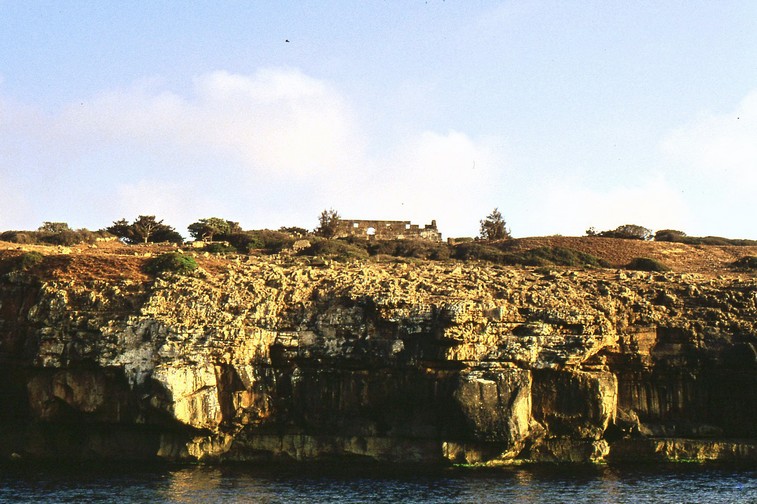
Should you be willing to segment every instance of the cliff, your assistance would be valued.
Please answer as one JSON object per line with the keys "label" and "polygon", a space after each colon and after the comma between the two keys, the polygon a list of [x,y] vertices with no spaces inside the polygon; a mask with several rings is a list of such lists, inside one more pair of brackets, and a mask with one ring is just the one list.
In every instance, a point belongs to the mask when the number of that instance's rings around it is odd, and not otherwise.
{"label": "cliff", "polygon": [[649,273],[607,269],[588,270],[519,268],[455,262],[385,261],[342,263],[314,262],[295,256],[206,258],[198,272],[188,276],[164,275],[152,280],[138,272],[143,257],[131,255],[99,257],[81,252],[61,256],[49,249],[47,274],[6,271],[0,279],[0,457],[37,460],[46,458],[205,461],[240,461],[350,459],[431,463],[502,464],[536,461],[713,460],[757,460],[757,281],[753,274]]}

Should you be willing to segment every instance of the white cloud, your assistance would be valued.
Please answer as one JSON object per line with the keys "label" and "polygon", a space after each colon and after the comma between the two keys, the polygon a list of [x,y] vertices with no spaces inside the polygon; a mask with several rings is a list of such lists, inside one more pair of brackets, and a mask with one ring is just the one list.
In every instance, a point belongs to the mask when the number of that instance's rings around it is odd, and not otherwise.
{"label": "white cloud", "polygon": [[[472,234],[478,219],[494,206],[489,197],[495,186],[496,168],[502,161],[495,141],[474,139],[461,132],[408,132],[402,145],[383,146],[385,150],[367,149],[372,140],[365,137],[349,101],[328,83],[289,69],[266,69],[249,76],[215,72],[195,78],[193,92],[183,96],[168,89],[158,80],[143,80],[126,89],[112,90],[72,103],[49,115],[16,106],[0,123],[3,132],[13,132],[18,148],[13,178],[40,189],[34,197],[80,213],[68,219],[100,228],[121,217],[131,219],[140,214],[154,214],[179,230],[197,218],[216,215],[236,220],[249,227],[292,225],[314,227],[318,211],[333,206],[346,217],[410,220],[422,224],[436,218],[444,234]],[[0,220],[0,229],[23,219],[16,215]],[[1,135],[0,149],[11,147],[7,136]]]}
{"label": "white cloud", "polygon": [[183,157],[189,154],[210,152],[248,164],[257,173],[287,177],[299,177],[330,170],[345,160],[359,143],[355,134],[356,128],[349,109],[339,94],[325,83],[306,76],[294,70],[262,70],[252,76],[235,75],[225,72],[214,72],[195,79],[195,94],[188,99],[158,88],[153,80],[141,82],[129,89],[107,92],[68,107],[56,118],[54,131],[61,137],[70,137],[84,149],[111,144],[143,149],[153,149]]}
{"label": "white cloud", "polygon": [[598,231],[613,229],[624,224],[636,224],[655,230],[672,228],[677,229],[685,228],[688,221],[688,209],[680,194],[668,185],[664,178],[657,177],[635,187],[616,187],[606,191],[598,192],[570,182],[555,181],[537,193],[533,194],[531,211],[517,216],[518,222],[534,234],[546,234],[581,235],[590,227],[595,227]]}
{"label": "white cloud", "polygon": [[350,214],[343,216],[357,218],[374,216],[385,219],[413,220],[419,224],[427,224],[434,218],[445,236],[469,235],[477,229],[477,216],[492,206],[497,167],[502,162],[502,155],[492,140],[474,140],[462,132],[452,131],[443,134],[425,131],[409,139],[392,155],[385,159],[370,161],[371,167],[358,184],[356,196],[346,201]]}

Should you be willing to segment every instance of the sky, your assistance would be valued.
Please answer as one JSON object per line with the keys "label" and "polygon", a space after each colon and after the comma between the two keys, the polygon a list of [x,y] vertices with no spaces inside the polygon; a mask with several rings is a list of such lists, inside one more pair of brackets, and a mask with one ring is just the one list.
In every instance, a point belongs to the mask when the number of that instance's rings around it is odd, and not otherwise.
{"label": "sky", "polygon": [[64,221],[74,228],[102,229],[119,219],[153,214],[187,236],[186,226],[200,218],[219,217],[239,222],[244,229],[316,228],[321,210],[332,208],[348,219],[408,220],[423,225],[435,219],[444,237],[477,236],[480,221],[497,207],[514,236],[583,235],[590,226],[600,231],[634,223],[654,230],[679,229],[690,235],[757,239],[757,4],[754,0],[684,1],[407,0],[229,1],[42,1],[0,0],[0,230],[37,228],[45,221]]}

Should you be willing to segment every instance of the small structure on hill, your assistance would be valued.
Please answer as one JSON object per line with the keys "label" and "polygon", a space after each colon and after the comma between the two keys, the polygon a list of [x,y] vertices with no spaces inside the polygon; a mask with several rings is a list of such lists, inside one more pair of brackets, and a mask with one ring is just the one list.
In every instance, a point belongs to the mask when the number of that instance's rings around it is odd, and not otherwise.
{"label": "small structure on hill", "polygon": [[434,242],[442,242],[442,236],[437,227],[436,221],[432,220],[430,224],[427,224],[422,227],[409,221],[373,220],[339,219],[335,238],[351,236],[359,237],[371,240],[416,239],[426,240]]}

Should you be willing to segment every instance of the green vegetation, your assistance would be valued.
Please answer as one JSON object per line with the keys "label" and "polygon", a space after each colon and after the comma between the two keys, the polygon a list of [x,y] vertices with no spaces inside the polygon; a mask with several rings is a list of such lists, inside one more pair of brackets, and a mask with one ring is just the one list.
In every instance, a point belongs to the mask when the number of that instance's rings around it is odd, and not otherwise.
{"label": "green vegetation", "polygon": [[684,232],[676,230],[662,230],[655,233],[655,241],[683,243],[690,245],[704,245],[735,246],[757,246],[757,240],[739,239],[732,239],[715,236],[697,237],[687,236]]}
{"label": "green vegetation", "polygon": [[646,240],[650,240],[654,237],[650,229],[634,224],[627,224],[615,228],[617,229],[598,232],[592,227],[586,231],[587,236],[594,236],[614,238],[625,239]]}
{"label": "green vegetation", "polygon": [[183,238],[173,227],[163,224],[163,220],[156,220],[155,216],[147,215],[149,216],[141,215],[130,224],[124,219],[115,222],[105,230],[122,239],[126,242],[131,244],[168,242],[173,243],[183,243]]}
{"label": "green vegetation", "polygon": [[472,260],[481,260],[501,264],[507,264],[506,258],[507,254],[499,248],[493,245],[479,241],[467,242],[455,246],[453,257],[457,259],[465,261]]}
{"label": "green vegetation", "polygon": [[229,244],[225,243],[218,242],[214,242],[207,245],[203,250],[209,253],[217,254],[236,253],[237,249],[233,246]]}
{"label": "green vegetation", "polygon": [[225,236],[242,231],[239,223],[216,217],[200,219],[188,226],[188,230],[191,236],[196,240],[200,240],[213,241],[215,237],[220,240],[225,240]]}
{"label": "green vegetation", "polygon": [[330,209],[328,210],[323,210],[319,217],[319,226],[316,230],[315,233],[320,236],[329,239],[333,238],[336,234],[339,222],[341,218],[337,211]]}
{"label": "green vegetation", "polygon": [[312,242],[312,244],[301,252],[302,255],[326,257],[339,260],[367,259],[369,255],[368,251],[362,247],[344,240],[317,239]]}
{"label": "green vegetation", "polygon": [[32,252],[27,252],[18,257],[17,269],[23,271],[28,271],[41,264],[44,259],[44,256],[38,252],[34,251],[30,251]]}
{"label": "green vegetation", "polygon": [[193,257],[177,252],[168,252],[160,255],[149,260],[145,267],[145,271],[152,274],[158,274],[162,272],[173,272],[181,274],[190,273],[199,267]]}
{"label": "green vegetation", "polygon": [[286,227],[282,226],[278,231],[289,235],[295,238],[303,238],[309,234],[308,230],[304,228],[294,226],[290,227]]}
{"label": "green vegetation", "polygon": [[627,269],[640,271],[657,272],[665,272],[670,271],[670,268],[662,263],[652,258],[639,257],[633,259],[626,267]]}
{"label": "green vegetation", "polygon": [[486,240],[490,241],[507,239],[511,237],[509,230],[507,229],[505,221],[502,215],[496,207],[485,219],[480,221],[480,238]]}
{"label": "green vegetation", "polygon": [[42,244],[66,246],[71,246],[82,243],[93,243],[99,238],[104,238],[110,236],[106,231],[99,231],[93,232],[86,229],[72,230],[67,223],[59,222],[46,222],[36,231],[19,231],[11,230],[0,233],[0,240],[20,244]]}
{"label": "green vegetation", "polygon": [[511,264],[520,264],[534,266],[545,266],[549,265],[579,267],[607,267],[608,265],[605,261],[592,255],[571,249],[560,247],[540,247],[516,254],[511,254],[510,256],[514,262]]}
{"label": "green vegetation", "polygon": [[732,263],[732,267],[739,269],[746,270],[757,270],[757,256],[745,256],[737,260]]}
{"label": "green vegetation", "polygon": [[242,231],[224,237],[225,240],[239,252],[248,253],[255,251],[271,253],[277,253],[293,244],[296,238],[285,232],[269,230]]}
{"label": "green vegetation", "polygon": [[371,256],[380,255],[388,255],[398,257],[414,258],[432,260],[445,260],[450,258],[452,254],[452,249],[448,244],[421,240],[383,240],[373,241],[359,240],[367,245],[367,251]]}
{"label": "green vegetation", "polygon": [[505,265],[542,266],[594,267],[608,267],[606,262],[592,255],[571,249],[560,247],[543,247],[522,251],[511,251],[481,242],[468,242],[455,246],[454,257],[461,260],[483,260]]}

